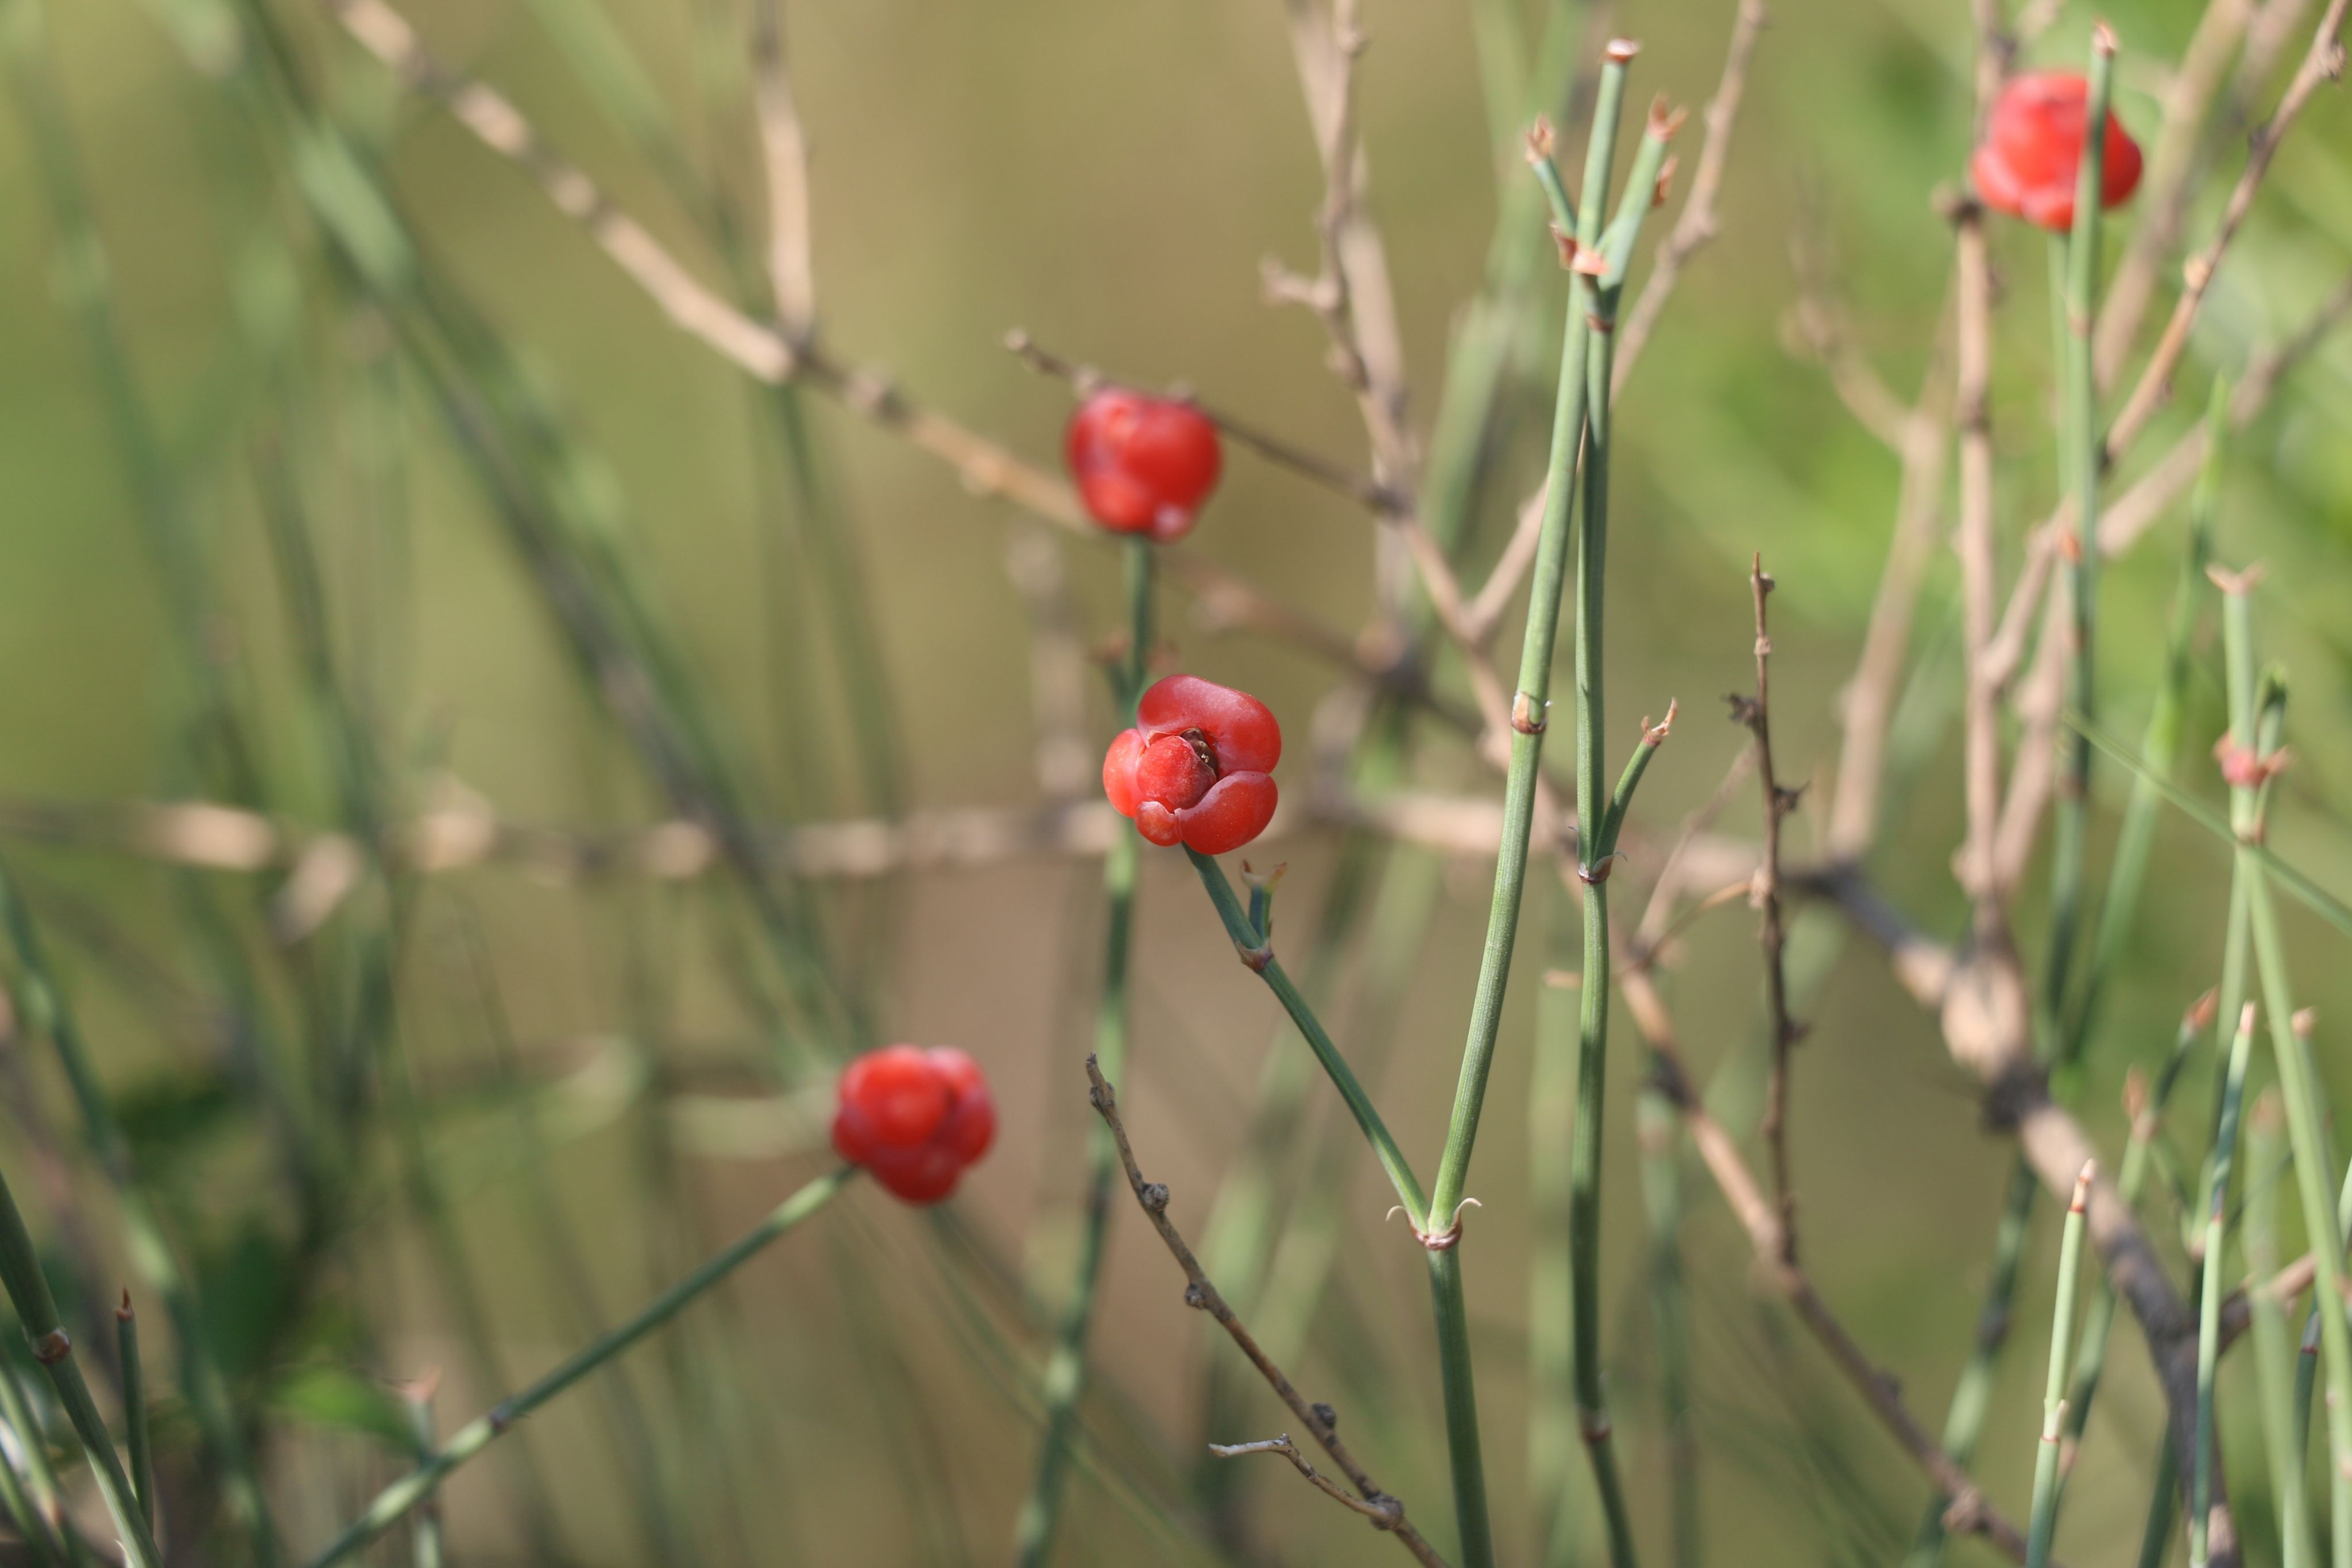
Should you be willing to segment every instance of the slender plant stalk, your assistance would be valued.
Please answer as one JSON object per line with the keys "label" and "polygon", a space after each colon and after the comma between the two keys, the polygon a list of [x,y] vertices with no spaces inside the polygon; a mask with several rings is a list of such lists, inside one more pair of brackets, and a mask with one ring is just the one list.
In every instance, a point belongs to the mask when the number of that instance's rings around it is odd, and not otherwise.
{"label": "slender plant stalk", "polygon": [[[1015,1522],[1014,1552],[1021,1568],[1039,1568],[1051,1553],[1064,1500],[1077,1407],[1086,1382],[1086,1352],[1107,1245],[1108,1215],[1119,1172],[1117,1149],[1108,1127],[1098,1123],[1089,1129],[1087,1177],[1075,1275],[1045,1376],[1045,1428],[1032,1487]],[[1094,1055],[1108,1081],[1122,1083],[1129,1031],[1129,977],[1139,839],[1131,827],[1121,826],[1104,858],[1107,923],[1104,977],[1096,1021]],[[1152,634],[1154,548],[1148,538],[1131,536],[1125,543],[1129,628],[1127,655],[1118,678],[1117,706],[1122,724],[1131,724],[1144,686]]]}
{"label": "slender plant stalk", "polygon": [[2051,1348],[2046,1379],[2044,1415],[2036,1462],[2026,1568],[2043,1568],[2048,1562],[2056,1513],[2060,1451],[2070,1348],[2080,1274],[2080,1259],[2093,1167],[2087,1165],[2078,1177],[2063,1230]]}
{"label": "slender plant stalk", "polygon": [[[1631,1511],[1616,1468],[1602,1382],[1601,1353],[1599,1231],[1607,1034],[1611,983],[1607,883],[1622,815],[1602,796],[1606,748],[1602,696],[1603,610],[1609,494],[1610,408],[1614,320],[1627,259],[1643,212],[1651,205],[1673,120],[1655,110],[1629,176],[1624,206],[1612,230],[1598,287],[1571,302],[1571,311],[1591,310],[1591,346],[1586,357],[1586,448],[1581,475],[1584,509],[1578,556],[1574,670],[1578,703],[1577,808],[1580,828],[1577,873],[1584,887],[1577,1112],[1571,1154],[1570,1229],[1575,1376],[1579,1424],[1601,1500],[1614,1568],[1632,1568],[1635,1556]],[[1589,169],[1580,235],[1598,213],[1606,180],[1606,165]],[[1620,787],[1628,796],[1664,730],[1646,732]],[[1617,108],[1604,70],[1602,101],[1612,120]],[[1556,462],[1554,484],[1565,487],[1571,479],[1564,463]],[[1621,93],[1622,63],[1613,45],[1612,55]]]}
{"label": "slender plant stalk", "polygon": [[[2061,470],[2077,502],[2077,544],[2067,552],[2072,601],[2070,687],[2074,702],[2089,702],[2093,689],[2096,547],[2096,538],[2099,437],[2090,340],[2095,313],[2105,125],[2112,75],[2114,43],[2102,25],[2095,44],[2084,155],[2078,165],[2075,220],[2071,235],[2051,241],[2053,320],[2063,371]],[[2145,871],[2149,821],[2127,828],[2111,867],[2095,962],[2080,1007],[2069,1008],[2070,985],[2081,917],[2090,741],[2070,735],[2053,836],[2053,892],[2037,1046],[2045,1065],[2064,1082],[2087,1040],[2094,998],[2106,967],[2120,956]],[[2006,1343],[2023,1247],[2040,1186],[2021,1153],[2012,1165],[1977,1336],[1948,1409],[1944,1436],[1946,1450],[1967,1464],[1980,1439],[2000,1353]],[[1946,1539],[1940,1507],[1931,1501],[1923,1515],[1906,1568],[1937,1568]],[[2146,742],[2151,766],[2168,769],[2177,745],[2179,697],[2172,699],[2168,734],[2162,729],[2168,706],[2160,694]],[[2187,677],[2186,641],[2193,623],[2186,594],[2176,601],[2173,632],[2181,660],[2167,664],[2164,690],[2177,692]],[[2096,1296],[2084,1345],[2086,1366],[2102,1366],[2112,1300]],[[2068,1416],[2075,1434],[2087,1416],[2087,1397]]]}
{"label": "slender plant stalk", "polygon": [[[162,1559],[147,1520],[86,1382],[25,1222],[5,1178],[0,1178],[0,1278],[31,1347],[84,1448],[131,1568],[160,1568]],[[21,1429],[28,1444],[40,1441],[37,1432]]]}
{"label": "slender plant stalk", "polygon": [[87,1568],[93,1559],[82,1535],[64,1509],[61,1488],[52,1464],[43,1427],[31,1409],[12,1357],[0,1357],[0,1415],[21,1443],[25,1466],[23,1483],[28,1493],[28,1502],[39,1521],[39,1529],[26,1537],[47,1545],[52,1536],[61,1542],[64,1559],[75,1568]]}
{"label": "slender plant stalk", "polygon": [[[428,1498],[415,1509],[412,1528],[412,1561],[415,1568],[443,1568],[444,1560],[442,1522],[437,1498]],[[430,1460],[436,1438],[429,1385],[410,1385],[398,1392],[419,1461]]]}
{"label": "slender plant stalk", "polygon": [[17,1004],[28,1024],[50,1039],[81,1115],[85,1140],[114,1190],[132,1266],[143,1285],[163,1301],[173,1327],[184,1387],[222,1475],[232,1511],[247,1533],[262,1568],[275,1563],[275,1536],[257,1477],[245,1446],[224,1378],[211,1351],[203,1312],[173,1253],[158,1212],[133,1167],[129,1145],[110,1106],[71,1009],[48,964],[44,945],[14,879],[0,863],[0,917],[19,967]]}
{"label": "slender plant stalk", "polygon": [[[2270,1028],[2278,1085],[2284,1102],[2294,1169],[2314,1262],[2318,1301],[2338,1301],[2344,1276],[2343,1233],[2327,1222],[2337,1212],[2327,1186],[2335,1167],[2310,1056],[2294,1030],[2294,1002],[2265,862],[2245,847],[2261,840],[2260,816],[2241,830],[2236,872],[2245,884],[2249,930]],[[2336,1568],[2352,1568],[2352,1336],[2342,1311],[2320,1312],[2329,1440],[2331,1561]],[[2233,699],[2234,744],[2245,747],[2242,694],[2252,678],[2251,583],[2241,577],[2224,584],[2224,641]]]}
{"label": "slender plant stalk", "polygon": [[2162,670],[2140,748],[2146,772],[2136,774],[2117,833],[2112,862],[2083,983],[2053,1065],[2063,1071],[2078,1060],[2095,1028],[2098,1006],[2120,962],[2134,925],[2162,800],[2155,779],[2172,778],[2178,764],[2199,608],[2202,602],[2227,448],[2229,382],[2216,377],[2205,421],[2206,459],[2189,505],[2188,537],[2171,604]]}
{"label": "slender plant stalk", "polygon": [[357,1519],[310,1561],[310,1568],[326,1568],[362,1548],[434,1493],[447,1476],[540,1408],[659,1328],[766,1247],[824,1207],[856,1173],[855,1167],[841,1167],[824,1174],[801,1187],[742,1236],[691,1270],[634,1317],[604,1334],[547,1375],[457,1431],[407,1476],[385,1488]]}
{"label": "slender plant stalk", "polygon": [[2305,1448],[2297,1442],[2292,1396],[2294,1354],[2286,1318],[2286,1301],[2260,1282],[2274,1277],[2279,1267],[2276,1223],[2276,1195],[2282,1162],[2283,1113],[2274,1094],[2265,1092],[2251,1117],[2252,1173],[2249,1184],[2245,1240],[2248,1262],[2257,1283],[2249,1292],[2257,1387],[2284,1568],[2308,1568],[2312,1543],[2305,1491]]}
{"label": "slender plant stalk", "polygon": [[2209,1559],[2208,1529],[2211,1500],[2214,1450],[2213,1396],[2220,1346],[2219,1316],[2224,1274],[2223,1253],[2228,1192],[2240,1129],[2243,1092],[2258,1009],[2250,1001],[2241,1009],[2228,1059],[2219,1126],[2205,1180],[2202,1208],[2206,1217],[2200,1264],[2200,1284],[2194,1448],[2190,1491],[2189,1554],[2191,1568],[2204,1568]]}
{"label": "slender plant stalk", "polygon": [[2158,1440],[2155,1460],[2155,1476],[2137,1563],[2137,1568],[2162,1568],[2168,1554],[2175,1511],[2179,1504],[2178,1455],[2168,1434]]}
{"label": "slender plant stalk", "polygon": [[126,1289],[116,1310],[118,1349],[130,1476],[140,1513],[152,1532],[155,1522],[155,1496],[151,1428],[140,1341],[134,1310]]}
{"label": "slender plant stalk", "polygon": [[[2102,437],[2098,426],[2092,337],[2096,315],[2105,134],[2116,49],[2114,37],[2103,23],[2094,30],[2082,157],[2078,162],[2074,226],[2066,244],[2063,312],[2065,333],[2063,468],[2077,507],[2073,541],[2065,550],[2071,611],[2069,698],[2073,709],[2095,722],[2098,503]],[[2086,737],[2068,736],[2054,831],[2050,957],[2043,992],[2046,1019],[2053,1032],[2064,1016],[2083,894],[2084,852],[2092,748]]]}
{"label": "slender plant stalk", "polygon": [[[2190,1053],[2210,1023],[2216,995],[2210,991],[2183,1013],[2172,1048],[2151,1086],[2136,1067],[2126,1080],[2126,1111],[2130,1125],[2117,1181],[2118,1193],[2126,1208],[2136,1209],[2151,1164],[2157,1131]],[[2069,1395],[2060,1482],[2061,1502],[2103,1374],[2118,1299],[2104,1270],[2094,1270],[2092,1301],[2086,1312]]]}
{"label": "slender plant stalk", "polygon": [[[26,1475],[17,1469],[12,1458],[0,1452],[0,1505],[16,1530],[26,1555],[37,1568],[56,1568],[61,1561],[47,1519],[37,1508],[30,1493]],[[31,1463],[30,1434],[11,1421],[8,1440],[26,1452],[28,1469]],[[0,1384],[13,1389],[13,1376],[7,1368],[0,1365]]]}
{"label": "slender plant stalk", "polygon": [[1576,1103],[1578,948],[1581,925],[1573,899],[1562,888],[1549,894],[1549,967],[1537,998],[1535,1048],[1528,1094],[1530,1218],[1528,1374],[1530,1399],[1528,1461],[1538,1563],[1546,1568],[1572,1568],[1583,1559],[1583,1523],[1575,1496],[1579,1471],[1572,1328],[1573,1273],[1570,1257],[1570,1145]]}
{"label": "slender plant stalk", "polygon": [[1652,1299],[1660,1367],[1660,1399],[1674,1568],[1700,1568],[1705,1560],[1697,1444],[1692,1400],[1692,1339],[1682,1244],[1684,1145],[1681,1116],[1664,1094],[1646,1084],[1636,1101],[1636,1129],[1641,1149],[1641,1181],[1650,1231],[1647,1284]]}

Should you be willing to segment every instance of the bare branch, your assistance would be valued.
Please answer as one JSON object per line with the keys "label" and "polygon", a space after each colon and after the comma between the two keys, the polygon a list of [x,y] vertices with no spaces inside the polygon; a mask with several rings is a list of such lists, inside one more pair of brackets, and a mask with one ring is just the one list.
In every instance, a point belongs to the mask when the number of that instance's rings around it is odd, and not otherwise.
{"label": "bare branch", "polygon": [[1202,1269],[1195,1255],[1167,1215],[1171,1194],[1164,1185],[1148,1182],[1139,1170],[1111,1087],[1090,1054],[1087,1062],[1090,1102],[1110,1132],[1135,1198],[1187,1278],[1186,1304],[1209,1312],[1356,1489],[1360,1498],[1376,1511],[1375,1525],[1397,1538],[1424,1568],[1446,1568],[1444,1560],[1406,1519],[1403,1502],[1380,1488],[1336,1433],[1336,1413],[1330,1406],[1309,1404],[1265,1353]]}
{"label": "bare branch", "polygon": [[1278,1455],[1286,1458],[1304,1479],[1331,1498],[1372,1521],[1376,1529],[1391,1529],[1401,1511],[1393,1497],[1369,1501],[1355,1495],[1317,1470],[1286,1433],[1271,1438],[1230,1445],[1206,1444],[1210,1452],[1222,1459],[1260,1453]]}
{"label": "bare branch", "polygon": [[1669,299],[1690,256],[1717,235],[1718,225],[1716,205],[1756,44],[1769,18],[1761,0],[1740,0],[1717,88],[1704,111],[1702,143],[1690,187],[1676,222],[1656,254],[1649,280],[1620,329],[1611,390],[1612,399],[1620,394]]}

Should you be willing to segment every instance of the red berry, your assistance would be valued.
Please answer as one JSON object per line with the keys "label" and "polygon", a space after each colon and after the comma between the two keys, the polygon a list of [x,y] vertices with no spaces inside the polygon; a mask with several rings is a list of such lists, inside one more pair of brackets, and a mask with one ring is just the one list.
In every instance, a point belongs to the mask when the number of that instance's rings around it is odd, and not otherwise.
{"label": "red berry", "polygon": [[909,1204],[938,1202],[954,1190],[963,1168],[984,1155],[993,1138],[996,1118],[992,1097],[979,1065],[961,1051],[895,1045],[859,1057],[842,1074],[832,1135],[835,1148],[844,1161],[866,1167],[885,1188]]}
{"label": "red berry", "polygon": [[[1987,205],[2057,233],[2071,230],[2088,108],[2088,82],[2080,73],[2050,70],[2014,77],[2004,88],[1990,116],[1986,139],[1972,155],[1970,169],[1975,188]],[[2129,199],[2144,168],[2141,150],[2111,112],[2105,122],[2101,195],[2103,207],[2112,208]]]}
{"label": "red berry", "polygon": [[1115,531],[1142,533],[1165,543],[1190,531],[1200,507],[1218,482],[1222,452],[1215,426],[1192,405],[1118,388],[1092,393],[1073,414],[1066,432],[1066,458],[1087,509],[1101,526]]}
{"label": "red berry", "polygon": [[1275,811],[1278,791],[1269,773],[1280,758],[1280,727],[1264,704],[1246,694],[1191,675],[1177,674],[1153,685],[1138,703],[1138,726],[1116,737],[1106,755],[1103,772],[1106,795],[1116,810],[1134,820],[1142,837],[1163,847],[1182,843],[1203,854],[1221,854],[1245,844],[1263,831]]}

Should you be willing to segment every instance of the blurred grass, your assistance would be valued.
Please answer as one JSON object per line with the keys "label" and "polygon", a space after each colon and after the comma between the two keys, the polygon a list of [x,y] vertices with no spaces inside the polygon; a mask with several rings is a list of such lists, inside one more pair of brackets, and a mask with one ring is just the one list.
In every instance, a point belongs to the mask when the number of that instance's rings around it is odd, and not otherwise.
{"label": "blurred grass", "polygon": [[[175,37],[212,37],[203,0],[47,5],[59,102],[79,148],[104,271],[85,246],[64,260],[24,115],[0,117],[0,468],[13,482],[0,574],[0,794],[148,800],[218,789],[187,760],[188,694],[175,603],[202,622],[256,754],[264,801],[319,826],[425,799],[444,770],[520,821],[628,824],[665,808],[579,678],[530,576],[397,334],[300,212],[285,147]],[[553,1072],[619,1035],[657,1082],[765,1084],[778,1036],[740,895],[550,885],[508,870],[362,896],[316,938],[280,952],[261,925],[273,882],[188,877],[100,852],[26,850],[32,884],[243,1383],[446,1369],[443,1430],[481,1407],[484,1351],[529,1375],[577,1341],[592,1285],[609,1311],[698,1255],[797,1178],[776,1164],[660,1148],[667,1121],[641,1100],[514,1171],[517,1112],[461,1115],[456,1087],[510,1103],[485,1069],[479,990],[445,945],[476,920],[520,1072]],[[703,722],[753,816],[1034,799],[1026,630],[999,508],[838,408],[809,410],[814,471],[779,456],[778,423],[800,418],[669,327],[515,172],[434,110],[395,100],[318,12],[280,3],[328,114],[390,180],[476,371],[512,352],[499,420],[639,646],[665,649],[664,686]],[[1317,450],[1360,459],[1353,414],[1304,315],[1257,301],[1256,261],[1309,256],[1320,198],[1278,7],[1272,4],[798,6],[788,16],[795,83],[814,144],[815,264],[827,336],[923,396],[1049,460],[1062,393],[995,342],[1025,326],[1046,345],[1142,381],[1181,380]],[[1724,237],[1699,256],[1633,382],[1620,423],[1611,702],[1690,710],[1644,810],[1659,824],[1696,805],[1740,737],[1701,721],[1714,692],[1744,684],[1747,553],[1760,545],[1780,583],[1775,709],[1783,772],[1818,779],[1894,509],[1895,466],[1781,332],[1798,224],[1818,224],[1858,338],[1898,390],[1916,384],[1948,246],[1928,193],[1957,176],[1966,138],[1964,16],[1934,0],[1785,6],[1766,37],[1725,193]],[[632,1521],[649,1507],[698,1520],[694,1553],[723,1561],[987,1561],[1025,1484],[1034,1371],[1019,1310],[970,1266],[942,1272],[933,1230],[863,1196],[842,1239],[758,1264],[656,1375],[636,1416],[670,1466],[629,1461],[587,1404],[550,1411],[526,1437],[552,1496],[562,1554],[627,1562],[645,1549]],[[969,1222],[1041,1285],[1063,1278],[1086,1117],[1076,1066],[1091,867],[1048,863],[928,874],[900,889],[793,889],[885,1038],[956,1041],[990,1066],[1005,1103],[998,1154],[973,1176]],[[1811,1265],[1862,1339],[1938,1404],[1967,1344],[2005,1152],[1973,1128],[1970,1101],[1874,956],[1847,952],[1814,1005],[1798,1112]],[[408,12],[442,57],[497,84],[709,278],[730,276],[706,223],[750,202],[732,7],[603,0],[648,99],[567,34],[595,0],[440,1]],[[1706,1491],[1717,1541],[1753,1561],[1884,1561],[1908,1538],[1914,1481],[1747,1289],[1744,1248],[1720,1208],[1695,1190],[1687,1251]],[[2234,448],[2221,559],[2271,562],[2265,634],[2296,674],[2297,748],[2272,843],[2329,886],[2352,887],[2352,344],[2341,334]],[[1360,100],[1418,413],[1431,415],[1449,329],[1483,267],[1497,195],[1469,19],[1461,7],[1374,5]],[[1272,1019],[1180,865],[1150,856],[1141,887],[1137,1093],[1128,1099],[1147,1165],[1203,1220],[1234,1159]],[[1201,1561],[1181,1544],[1200,1406],[1198,1352],[1163,1260],[1118,1231],[1066,1562]],[[315,1278],[295,1269],[252,1063],[291,1063],[366,1025],[370,965],[394,988],[383,1023],[418,1082],[427,1157],[444,1163],[479,1330],[450,1287],[450,1239],[399,1203],[390,1133],[339,1150],[361,1175]],[[1339,1188],[1342,1246],[1300,1381],[1341,1391],[1369,1459],[1430,1521],[1444,1516],[1416,1259],[1378,1243],[1375,1182]],[[2284,153],[2210,299],[2168,431],[2212,370],[2292,328],[2352,256],[2352,102],[2325,92]],[[2079,1103],[2108,1139],[2124,1064],[2159,1054],[2187,997],[2210,981],[2226,851],[2177,815]],[[1238,456],[1196,538],[1201,549],[1340,626],[1369,608],[1369,528],[1343,502]],[[1381,1092],[1407,1145],[1434,1149],[1486,870],[1450,866]],[[1633,1138],[1617,1138],[1605,1277],[1636,1509],[1664,1517]],[[2035,236],[2003,233],[2004,519],[2039,517],[2053,495]],[[1515,1243],[1469,1259],[1498,1515],[1515,1556],[1530,1529],[1517,1440],[1528,1257]],[[2060,1550],[2136,1533],[2156,1396],[2137,1350],[2116,1357]],[[1892,806],[1877,871],[1930,928],[1957,931],[1955,738]],[[1695,930],[1672,1000],[1702,1071],[1756,1048],[1751,936],[1736,913]],[[2111,728],[2136,734],[2156,677],[2177,522],[2111,572],[2103,607]],[[303,1434],[277,1443],[282,1525],[318,1540],[391,1452]],[[1641,81],[1696,102],[1713,86],[1731,6],[1623,7],[1615,26],[1644,38]],[[1254,1542],[1293,1560],[1354,1561],[1360,1529],[1274,1471],[1238,1475]],[[1171,626],[1189,668],[1250,686],[1297,733],[1327,671],[1290,651]],[[101,277],[173,497],[125,457],[119,415],[65,289]],[[539,1512],[509,1461],[493,1458],[452,1486],[451,1552],[520,1551]],[[845,601],[805,529],[853,529],[894,718],[876,740]],[[2185,0],[2115,12],[2127,121],[2195,18]],[[1486,1235],[1526,1234],[1525,1143],[1499,1116],[1476,1185]],[[2032,1430],[2039,1332],[2020,1333],[1997,1392],[1991,1430]],[[2289,933],[2312,1003],[2341,1014],[2337,938],[2297,918]],[[1335,846],[1291,840],[1286,929],[1306,936]],[[1072,546],[1090,635],[1116,623],[1108,553]],[[1513,997],[1495,1093],[1525,1092],[1532,987]],[[164,571],[148,539],[159,506],[186,519],[201,565]],[[2218,659],[2193,670],[2189,735],[2219,728]],[[579,1286],[546,1283],[555,1217],[583,1238]],[[1996,1495],[2021,1498],[2029,1445],[1991,1442]],[[2093,866],[2129,785],[2103,768]],[[2035,57],[2072,59],[2088,15],[2070,11]],[[1522,439],[1499,455],[1508,497],[1540,455]],[[2032,1250],[2023,1300],[2047,1300],[2050,1240]],[[1441,748],[1421,779],[1486,788]],[[1275,1421],[1273,1406],[1236,1388],[1224,1419]],[[358,716],[368,754],[354,770],[336,714]],[[1955,591],[1938,559],[1921,638]],[[184,1457],[190,1434],[167,1413],[159,1436]]]}

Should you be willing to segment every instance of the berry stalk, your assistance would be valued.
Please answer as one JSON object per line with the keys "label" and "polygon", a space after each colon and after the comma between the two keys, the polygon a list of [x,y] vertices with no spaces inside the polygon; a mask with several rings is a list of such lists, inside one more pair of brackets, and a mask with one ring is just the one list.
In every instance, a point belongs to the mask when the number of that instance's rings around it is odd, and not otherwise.
{"label": "berry stalk", "polygon": [[[1106,1249],[1111,1197],[1119,1174],[1117,1151],[1108,1127],[1098,1123],[1088,1131],[1088,1170],[1075,1274],[1044,1380],[1044,1432],[1034,1481],[1014,1525],[1015,1559],[1022,1568],[1036,1568],[1050,1557],[1066,1490],[1078,1403],[1086,1384],[1086,1352]],[[1129,988],[1135,888],[1139,857],[1138,834],[1131,827],[1116,831],[1103,866],[1107,914],[1104,977],[1096,1017],[1094,1057],[1105,1077],[1115,1086],[1122,1081],[1129,1033]],[[1121,722],[1131,725],[1144,687],[1153,626],[1154,546],[1147,536],[1130,533],[1123,545],[1129,613],[1129,646],[1113,677]]]}

